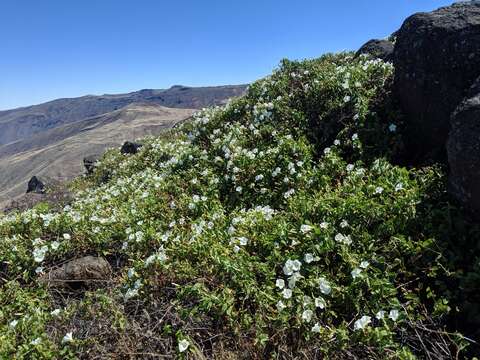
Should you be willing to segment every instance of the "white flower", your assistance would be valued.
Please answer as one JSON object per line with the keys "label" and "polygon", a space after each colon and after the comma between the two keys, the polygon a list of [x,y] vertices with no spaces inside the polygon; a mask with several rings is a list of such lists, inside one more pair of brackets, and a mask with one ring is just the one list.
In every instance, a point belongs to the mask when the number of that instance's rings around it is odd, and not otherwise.
{"label": "white flower", "polygon": [[235,245],[233,249],[235,253],[238,253],[240,251],[240,247],[237,245]]}
{"label": "white flower", "polygon": [[37,338],[31,341],[30,344],[35,346],[36,345],[40,344],[41,343],[41,339],[42,338],[38,337]]}
{"label": "white flower", "polygon": [[236,192],[241,193],[242,191],[242,186],[237,186],[236,188]]}
{"label": "white flower", "polygon": [[391,132],[395,132],[397,130],[397,126],[396,125],[392,123],[392,124],[389,125],[389,131]]}
{"label": "white flower", "polygon": [[358,134],[356,133],[354,133],[351,138],[352,140],[353,141],[358,140]]}
{"label": "white flower", "polygon": [[385,311],[383,310],[381,310],[377,312],[375,316],[378,320],[382,320],[383,319],[385,315]]}
{"label": "white flower", "polygon": [[354,169],[354,165],[352,164],[348,164],[346,168],[347,171],[350,172]]}
{"label": "white flower", "polygon": [[255,178],[256,181],[261,181],[264,177],[264,176],[260,174],[261,175],[257,175]]}
{"label": "white flower", "polygon": [[65,233],[64,232],[63,237],[65,240],[70,240],[71,239],[71,235],[67,233]]}
{"label": "white flower", "polygon": [[314,261],[315,259],[313,255],[314,254],[308,253],[304,255],[304,261],[308,264]]}
{"label": "white flower", "polygon": [[367,325],[371,323],[371,317],[369,316],[362,316],[359,320],[355,321],[354,326],[354,330],[359,330],[364,329]]}
{"label": "white flower", "polygon": [[340,146],[340,140],[336,139],[334,142],[334,145],[338,146],[339,144]]}
{"label": "white flower", "polygon": [[327,222],[323,222],[319,224],[319,227],[323,229],[326,229],[328,227],[328,223]]}
{"label": "white flower", "polygon": [[275,284],[279,289],[283,289],[285,286],[285,281],[282,279],[277,279]]}
{"label": "white flower", "polygon": [[327,147],[327,148],[324,149],[324,154],[326,154],[326,155],[330,153],[331,151],[331,149]]}
{"label": "white flower", "polygon": [[329,283],[324,277],[320,277],[318,281],[320,289],[320,290],[323,294],[327,295],[331,293],[331,287]]}
{"label": "white flower", "polygon": [[51,315],[56,317],[57,316],[60,314],[61,310],[57,308],[57,309],[54,310],[50,312]]}
{"label": "white flower", "polygon": [[33,252],[34,260],[34,261],[39,263],[43,261],[48,250],[48,246],[43,246],[40,248],[35,248]]}
{"label": "white flower", "polygon": [[362,270],[363,269],[358,268],[354,268],[351,272],[351,275],[353,279],[355,279],[361,274]]}
{"label": "white flower", "polygon": [[403,183],[398,183],[397,185],[396,183],[395,190],[397,192],[403,190]]}
{"label": "white flower", "polygon": [[347,221],[346,220],[342,220],[341,224],[340,222],[340,227],[343,228],[347,227],[349,225]]}
{"label": "white flower", "polygon": [[287,199],[296,192],[295,191],[294,189],[289,189],[288,191],[284,193],[284,198]]}
{"label": "white flower", "polygon": [[391,320],[396,321],[398,319],[399,315],[399,311],[395,309],[393,309],[389,312],[389,316],[388,316]]}
{"label": "white flower", "polygon": [[312,318],[313,314],[313,311],[308,309],[306,310],[302,313],[302,320],[305,322],[310,322]]}
{"label": "white flower", "polygon": [[319,323],[315,323],[315,325],[311,328],[311,332],[315,333],[319,333],[321,329],[320,325]]}
{"label": "white flower", "polygon": [[309,225],[303,224],[302,226],[301,224],[300,231],[305,234],[309,232],[313,229],[313,227]]}
{"label": "white flower", "polygon": [[248,239],[245,237],[239,237],[238,239],[241,246],[246,246],[248,242]]}
{"label": "white flower", "polygon": [[276,305],[279,312],[280,311],[281,311],[286,307],[284,303],[280,300],[281,301],[278,301]]}
{"label": "white flower", "polygon": [[10,322],[9,325],[11,328],[15,328],[17,326],[18,322],[18,320],[14,320]]}
{"label": "white flower", "polygon": [[289,277],[288,285],[290,289],[293,289],[295,286],[297,281],[301,279],[302,277],[299,272],[294,272],[290,278]]}
{"label": "white flower", "polygon": [[351,99],[351,97],[347,95],[343,98],[344,103],[345,102],[346,103],[350,101]]}
{"label": "white flower", "polygon": [[383,191],[384,190],[383,187],[376,187],[375,192],[375,194],[381,194]]}
{"label": "white flower", "polygon": [[284,289],[282,292],[282,294],[283,298],[288,299],[290,299],[292,296],[292,290],[290,289]]}
{"label": "white flower", "polygon": [[184,340],[179,341],[178,346],[179,352],[183,352],[186,351],[190,344],[188,340],[182,339]]}
{"label": "white flower", "polygon": [[292,275],[295,271],[296,272],[300,271],[301,266],[301,262],[298,260],[287,260],[284,266],[283,267],[284,274],[288,276]]}
{"label": "white flower", "polygon": [[53,249],[54,251],[58,249],[60,245],[61,244],[57,241],[53,241],[51,244],[52,251]]}
{"label": "white flower", "polygon": [[326,303],[324,299],[321,297],[317,297],[319,298],[315,298],[314,303],[315,301],[315,305],[317,308],[324,309],[326,307]]}
{"label": "white flower", "polygon": [[371,264],[367,261],[362,261],[360,264],[360,268],[365,269]]}
{"label": "white flower", "polygon": [[65,343],[73,341],[73,333],[71,332],[69,332],[63,337],[62,342],[63,343]]}

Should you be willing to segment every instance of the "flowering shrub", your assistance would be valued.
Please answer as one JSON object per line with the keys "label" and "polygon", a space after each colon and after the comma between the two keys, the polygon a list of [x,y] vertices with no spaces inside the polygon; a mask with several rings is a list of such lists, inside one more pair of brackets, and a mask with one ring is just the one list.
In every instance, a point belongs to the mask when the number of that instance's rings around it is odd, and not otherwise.
{"label": "flowering shrub", "polygon": [[[246,95],[221,108],[204,109],[179,128],[156,138],[147,138],[138,154],[124,156],[114,149],[107,152],[93,176],[75,180],[76,200],[59,212],[52,212],[45,206],[0,217],[0,270],[2,285],[0,292],[0,352],[3,357],[66,357],[91,351],[106,351],[116,342],[118,355],[142,354],[119,347],[135,330],[143,334],[129,346],[148,338],[149,356],[158,351],[182,356],[218,356],[218,348],[229,348],[234,356],[261,357],[295,356],[301,353],[314,357],[342,358],[357,357],[412,359],[427,352],[436,353],[435,338],[447,344],[447,351],[463,348],[462,337],[443,330],[450,295],[442,284],[452,280],[455,263],[447,261],[445,250],[456,230],[436,227],[443,215],[444,174],[438,168],[406,169],[391,163],[401,149],[401,120],[389,106],[389,86],[394,71],[391,64],[362,57],[354,59],[348,53],[299,62],[284,61],[272,75],[251,85]],[[49,289],[37,280],[54,266],[87,253],[106,257],[115,268],[111,286],[74,295]],[[87,324],[100,328],[104,320],[112,330],[107,339],[83,329]],[[139,315],[142,309],[158,319],[156,326]],[[161,313],[155,312],[160,298],[167,302]],[[206,331],[224,335],[208,337]],[[91,308],[98,312],[92,321]],[[469,230],[457,230],[458,237]]]}

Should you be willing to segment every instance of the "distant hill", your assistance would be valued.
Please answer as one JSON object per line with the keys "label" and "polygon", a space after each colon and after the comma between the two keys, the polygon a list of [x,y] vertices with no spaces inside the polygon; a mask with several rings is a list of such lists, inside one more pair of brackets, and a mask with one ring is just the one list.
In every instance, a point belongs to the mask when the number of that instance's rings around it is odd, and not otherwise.
{"label": "distant hill", "polygon": [[10,110],[0,111],[0,145],[7,144],[21,139],[25,139],[31,136],[53,128],[117,110],[133,103],[143,103],[154,104],[174,108],[197,109],[209,106],[222,104],[229,98],[241,95],[246,90],[246,85],[221,86],[213,87],[189,87],[177,85],[165,90],[155,90],[147,89],[125,94],[93,96],[91,95],[75,98],[58,99],[42,104]]}

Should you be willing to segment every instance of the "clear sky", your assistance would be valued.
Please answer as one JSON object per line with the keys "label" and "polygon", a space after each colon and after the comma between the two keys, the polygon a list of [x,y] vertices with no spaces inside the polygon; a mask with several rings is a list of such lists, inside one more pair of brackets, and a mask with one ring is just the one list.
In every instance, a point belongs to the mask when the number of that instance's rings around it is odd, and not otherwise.
{"label": "clear sky", "polygon": [[56,98],[95,94],[127,92],[145,88],[166,88],[176,84],[196,86],[247,83],[270,73],[282,58],[299,59],[316,57],[326,52],[356,49],[368,39],[386,37],[398,28],[406,17],[415,12],[428,11],[449,4],[454,0],[346,0],[342,1],[302,0],[47,0],[0,0],[0,109],[4,109],[39,103]]}

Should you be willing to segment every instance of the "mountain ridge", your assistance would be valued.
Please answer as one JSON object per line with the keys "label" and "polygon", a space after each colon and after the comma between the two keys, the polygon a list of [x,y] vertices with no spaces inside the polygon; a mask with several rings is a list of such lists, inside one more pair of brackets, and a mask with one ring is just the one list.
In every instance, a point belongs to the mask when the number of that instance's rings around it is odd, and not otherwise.
{"label": "mountain ridge", "polygon": [[167,89],[144,89],[132,92],[119,94],[89,95],[71,98],[62,98],[35,105],[0,111],[0,145],[4,145],[17,140],[26,138],[40,132],[83,119],[104,114],[122,108],[128,104],[141,102],[150,103],[172,108],[189,108],[198,109],[209,106],[221,105],[229,98],[242,95],[248,85],[233,85],[198,87],[191,87],[179,85],[175,85]]}

